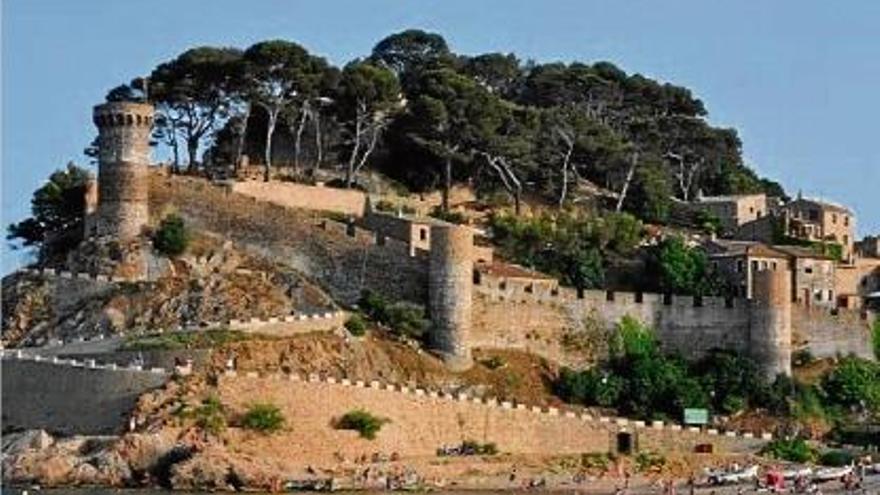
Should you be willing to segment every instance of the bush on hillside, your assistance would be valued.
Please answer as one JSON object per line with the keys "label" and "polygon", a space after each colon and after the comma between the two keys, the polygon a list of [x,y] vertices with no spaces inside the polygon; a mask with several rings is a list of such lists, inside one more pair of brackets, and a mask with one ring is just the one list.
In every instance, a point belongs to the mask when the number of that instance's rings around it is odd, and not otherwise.
{"label": "bush on hillside", "polygon": [[202,401],[202,403],[193,411],[191,415],[195,420],[197,426],[210,433],[216,435],[225,430],[227,426],[227,421],[225,413],[225,409],[217,396],[211,395]]}
{"label": "bush on hillside", "polygon": [[792,439],[778,439],[770,442],[761,450],[761,454],[777,459],[786,461],[800,463],[813,462],[818,458],[818,453],[816,449],[808,444],[803,438],[796,438]]}
{"label": "bush on hillside", "polygon": [[276,405],[268,403],[258,403],[250,405],[242,420],[242,425],[246,428],[266,433],[273,433],[283,428],[285,421],[284,415]]}
{"label": "bush on hillside", "polygon": [[421,339],[424,335],[430,324],[425,315],[424,308],[416,304],[405,302],[390,302],[382,295],[369,290],[365,290],[358,304],[362,312],[373,321],[388,328],[391,332],[399,336],[417,339]]}
{"label": "bush on hillside", "polygon": [[361,437],[370,440],[374,439],[376,435],[384,424],[391,422],[386,418],[381,418],[373,415],[365,410],[357,409],[348,412],[339,419],[336,423],[336,428],[341,429],[358,431]]}
{"label": "bush on hillside", "polygon": [[863,407],[875,411],[880,411],[880,364],[856,357],[851,356],[842,359],[836,368],[822,378],[822,387],[832,404],[847,407]]}
{"label": "bush on hillside", "polygon": [[876,359],[880,362],[880,318],[876,318],[873,324],[872,331],[872,341],[874,354]]}
{"label": "bush on hillside", "polygon": [[181,217],[177,215],[172,214],[167,216],[161,221],[160,225],[153,238],[153,244],[157,251],[167,256],[177,256],[183,253],[187,248],[189,241],[189,234]]}
{"label": "bush on hillside", "polygon": [[366,331],[367,325],[363,317],[358,313],[353,313],[349,318],[344,325],[347,330],[354,336],[363,336]]}

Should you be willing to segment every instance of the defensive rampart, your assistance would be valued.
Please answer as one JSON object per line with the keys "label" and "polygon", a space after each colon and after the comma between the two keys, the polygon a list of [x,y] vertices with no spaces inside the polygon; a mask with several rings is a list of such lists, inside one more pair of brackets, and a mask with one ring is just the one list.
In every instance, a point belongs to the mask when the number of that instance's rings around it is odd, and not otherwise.
{"label": "defensive rampart", "polygon": [[[473,397],[464,394],[452,395],[376,382],[367,383],[313,376],[307,378],[296,375],[259,375],[252,373],[244,376],[224,376],[219,380],[220,395],[234,413],[243,413],[252,402],[270,402],[279,406],[294,428],[299,450],[317,461],[331,459],[338,453],[349,458],[376,452],[396,452],[403,456],[434,456],[439,447],[458,445],[467,440],[496,444],[501,452],[524,454],[578,454],[588,452],[616,452],[619,446],[619,435],[623,434],[634,448],[675,450],[691,453],[698,444],[712,444],[716,452],[753,452],[771,436],[684,428],[660,422],[648,423],[621,418],[595,417],[576,412]],[[388,420],[374,440],[361,440],[356,432],[336,429],[332,426],[344,414],[355,409],[362,409]],[[272,456],[273,441],[260,446],[260,455]],[[281,438],[279,446],[291,440]]]}
{"label": "defensive rampart", "polygon": [[230,186],[233,192],[290,208],[300,208],[331,212],[360,217],[364,215],[366,202],[366,194],[359,190],[334,188],[322,186],[314,186],[289,182],[279,182],[246,181],[235,182]]}
{"label": "defensive rampart", "polygon": [[155,212],[164,206],[174,208],[192,225],[221,235],[233,241],[239,246],[284,263],[317,282],[337,300],[350,305],[357,301],[363,289],[371,289],[385,294],[391,298],[423,303],[427,300],[427,255],[420,250],[411,254],[407,243],[375,234],[369,230],[320,217],[313,212],[279,206],[269,202],[261,202],[198,179],[162,176],[154,173],[150,199],[156,203]]}
{"label": "defensive rampart", "polygon": [[93,362],[61,360],[57,358],[29,358],[13,354],[2,359],[3,424],[4,428],[42,429],[63,434],[108,434],[117,432],[127,425],[126,419],[141,394],[164,384],[168,376],[164,369],[146,370],[137,367],[120,368],[115,365],[98,365]]}
{"label": "defensive rampart", "polygon": [[595,291],[581,291],[559,286],[552,281],[534,281],[510,280],[485,276],[475,285],[474,315],[471,336],[473,347],[515,348],[525,349],[565,364],[577,366],[587,364],[596,356],[584,351],[583,345],[594,344],[592,350],[599,351],[607,331],[624,316],[631,316],[653,327],[664,348],[696,359],[712,348],[723,348],[746,351],[749,339],[749,308],[747,301],[718,298],[696,298],[688,296],[664,296],[659,294]]}

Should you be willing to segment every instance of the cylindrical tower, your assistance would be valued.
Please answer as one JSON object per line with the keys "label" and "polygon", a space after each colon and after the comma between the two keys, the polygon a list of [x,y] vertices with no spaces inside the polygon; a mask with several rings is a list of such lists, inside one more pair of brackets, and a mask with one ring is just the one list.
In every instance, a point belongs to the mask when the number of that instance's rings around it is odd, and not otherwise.
{"label": "cylindrical tower", "polygon": [[750,317],[750,353],[768,379],[773,380],[778,374],[791,375],[791,342],[792,338],[791,317],[792,304],[791,299],[791,270],[766,270],[758,271],[753,274],[753,296]]}
{"label": "cylindrical tower", "polygon": [[98,235],[112,236],[122,241],[138,237],[148,220],[148,180],[149,146],[154,110],[151,104],[123,102],[111,102],[94,107],[93,120],[99,131],[98,224]]}
{"label": "cylindrical tower", "polygon": [[467,227],[452,225],[433,225],[429,236],[431,236],[429,272],[429,310],[432,323],[431,341],[434,349],[440,353],[449,368],[457,370],[468,369],[472,364],[469,339],[471,323],[473,263],[472,259],[473,239],[473,231]]}

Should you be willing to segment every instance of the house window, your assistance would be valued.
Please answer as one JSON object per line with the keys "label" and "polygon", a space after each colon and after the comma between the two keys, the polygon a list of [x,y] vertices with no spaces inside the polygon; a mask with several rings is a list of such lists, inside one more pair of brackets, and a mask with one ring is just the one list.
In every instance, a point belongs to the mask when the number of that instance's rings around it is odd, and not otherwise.
{"label": "house window", "polygon": [[833,290],[828,290],[828,301],[833,301]]}
{"label": "house window", "polygon": [[771,267],[773,271],[776,271],[777,269],[777,261],[776,263],[775,261],[771,263]]}
{"label": "house window", "polygon": [[848,215],[845,215],[844,218],[844,224],[845,226],[849,226],[849,219]]}
{"label": "house window", "polygon": [[809,213],[809,219],[813,221],[814,221],[818,220],[819,216],[819,214],[818,210],[810,210]]}
{"label": "house window", "polygon": [[757,271],[758,269],[758,262],[754,260],[751,263],[751,267],[752,271]]}
{"label": "house window", "polygon": [[818,302],[822,301],[822,291],[820,290],[816,290],[814,293],[814,299]]}
{"label": "house window", "polygon": [[742,260],[738,260],[737,263],[737,271],[738,273],[742,273],[744,269],[744,261]]}
{"label": "house window", "polygon": [[808,274],[812,274],[813,272],[813,271],[812,267],[805,267],[804,271]]}
{"label": "house window", "polygon": [[424,242],[427,238],[427,229],[423,228],[420,228],[419,231],[420,240]]}

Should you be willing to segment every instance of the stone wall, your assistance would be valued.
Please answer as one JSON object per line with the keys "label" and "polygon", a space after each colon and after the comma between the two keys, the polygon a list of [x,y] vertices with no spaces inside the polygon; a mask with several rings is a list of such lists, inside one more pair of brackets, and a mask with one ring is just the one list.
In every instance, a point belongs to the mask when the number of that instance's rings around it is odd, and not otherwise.
{"label": "stone wall", "polygon": [[[375,452],[397,453],[405,457],[423,456],[434,457],[439,447],[459,445],[466,440],[495,444],[504,453],[557,455],[616,451],[618,433],[629,433],[634,437],[636,446],[651,450],[661,445],[672,450],[691,452],[697,444],[713,444],[717,452],[752,452],[770,438],[732,432],[725,434],[715,431],[699,432],[660,422],[653,424],[619,418],[599,418],[575,412],[471,397],[463,394],[454,396],[376,382],[367,383],[312,376],[307,379],[296,375],[277,375],[261,376],[250,374],[246,376],[224,376],[219,380],[220,397],[234,413],[243,413],[252,402],[271,402],[282,409],[303,452],[318,461],[332,459],[337,452],[348,458]],[[372,441],[359,438],[357,432],[333,429],[333,423],[344,414],[356,408],[389,420]],[[263,445],[261,455],[271,455],[271,445]],[[279,443],[289,443],[291,438],[277,438]]]}
{"label": "stone wall", "polygon": [[[681,353],[690,358],[697,358],[714,348],[725,348],[746,352],[749,338],[749,308],[746,301],[707,297],[699,299],[687,296],[673,296],[597,291],[579,291],[555,285],[490,277],[484,275],[475,287],[474,316],[470,342],[477,347],[496,347],[525,349],[564,364],[581,366],[594,362],[597,352],[602,353],[606,332],[627,314],[654,328],[664,348]],[[594,343],[593,349],[572,348],[585,341]]]}
{"label": "stone wall", "polygon": [[793,350],[808,349],[814,357],[824,358],[854,354],[867,359],[874,359],[871,342],[870,323],[875,316],[856,310],[839,309],[835,310],[819,307],[806,307],[799,305],[792,305]]}
{"label": "stone wall", "polygon": [[129,368],[118,368],[114,365],[100,366],[90,363],[44,358],[37,360],[13,356],[3,358],[2,380],[3,402],[2,420],[4,428],[44,429],[48,431],[63,434],[111,434],[127,427],[127,417],[140,395],[165,383],[168,375],[162,370],[151,371]]}
{"label": "stone wall", "polygon": [[279,182],[246,181],[233,183],[231,187],[233,192],[290,208],[301,208],[338,213],[360,217],[364,215],[366,202],[366,194],[361,191],[309,185],[290,182]]}
{"label": "stone wall", "polygon": [[150,200],[157,206],[176,209],[191,226],[215,233],[233,241],[238,247],[287,265],[323,287],[334,299],[345,304],[353,304],[358,300],[363,289],[375,290],[391,298],[424,304],[427,299],[427,255],[421,251],[410,252],[410,248],[405,242],[379,236],[368,230],[320,217],[314,212],[280,206],[235,193],[202,180],[182,177],[164,177],[154,173]]}

